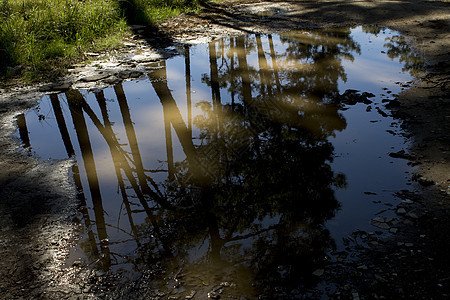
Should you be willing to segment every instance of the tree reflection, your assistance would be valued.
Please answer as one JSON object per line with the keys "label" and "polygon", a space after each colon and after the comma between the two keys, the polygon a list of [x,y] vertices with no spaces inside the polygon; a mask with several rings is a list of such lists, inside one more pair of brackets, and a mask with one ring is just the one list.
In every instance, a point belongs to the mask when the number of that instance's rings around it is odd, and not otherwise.
{"label": "tree reflection", "polygon": [[[261,293],[272,294],[276,286],[293,287],[310,280],[310,274],[320,264],[325,252],[335,245],[324,225],[340,207],[332,190],[343,182],[330,168],[333,148],[327,138],[346,126],[345,120],[328,100],[337,92],[337,80],[346,78],[339,60],[350,58],[350,51],[358,51],[358,47],[348,37],[349,31],[327,32],[326,44],[320,44],[321,35],[295,35],[281,39],[284,51],[277,51],[272,36],[240,36],[212,42],[208,46],[209,71],[202,78],[210,88],[211,100],[195,103],[200,113],[193,114],[191,92],[190,48],[184,47],[185,63],[187,116],[185,120],[168,84],[166,62],[159,62],[148,76],[162,108],[167,166],[167,180],[159,183],[153,179],[151,170],[146,169],[123,85],[114,86],[114,93],[127,141],[119,143],[114,124],[109,114],[109,102],[102,91],[95,91],[96,104],[88,102],[80,92],[72,90],[65,94],[85,169],[95,220],[90,219],[77,164],[73,171],[88,236],[84,248],[97,267],[107,270],[118,261],[109,241],[108,225],[88,126],[92,126],[109,148],[118,189],[130,229],[130,235],[136,243],[140,256],[128,259],[138,270],[150,265],[162,265],[167,271],[181,267],[188,273],[204,270],[203,278],[239,272],[229,280],[248,274],[242,285],[247,287],[245,294]],[[59,98],[52,94],[51,104],[68,157],[75,154]],[[137,204],[146,214],[146,224],[135,223]],[[180,145],[186,159],[177,162],[174,157],[174,145]],[[223,91],[228,91],[231,100],[223,99]],[[204,250],[196,251],[201,245],[205,245]],[[193,260],[192,251],[199,252]],[[258,283],[252,289],[250,282]],[[99,115],[93,105],[98,105]]]}
{"label": "tree reflection", "polygon": [[[115,265],[128,264],[141,271],[157,266],[169,273],[182,271],[186,279],[185,286],[196,290],[205,283],[215,285],[223,281],[237,282],[240,295],[251,297],[261,294],[276,296],[277,292],[316,283],[312,272],[321,266],[326,252],[335,246],[325,225],[340,207],[333,190],[345,186],[345,176],[332,172],[333,145],[328,141],[338,131],[345,129],[346,121],[340,112],[338,82],[347,80],[342,62],[360,53],[360,47],[352,38],[349,27],[308,32],[291,32],[279,38],[271,35],[254,35],[231,37],[209,43],[206,51],[210,69],[203,72],[202,81],[211,99],[195,100],[191,77],[191,54],[189,46],[184,47],[184,62],[186,99],[183,93],[173,93],[165,61],[154,63],[148,74],[148,87],[161,110],[161,141],[151,141],[162,145],[160,156],[162,168],[150,170],[143,154],[148,150],[139,139],[142,128],[134,123],[138,117],[132,114],[133,103],[128,101],[125,87],[120,84],[109,90],[111,99],[107,99],[103,90],[96,90],[91,101],[78,91],[72,90],[63,95],[50,95],[51,107],[67,156],[79,160],[72,169],[87,237],[81,245],[93,266],[110,271]],[[392,36],[386,40],[387,56],[401,60],[408,71],[420,69],[421,63],[399,36]],[[104,194],[104,189],[115,189],[120,200],[120,214],[125,216],[126,229],[114,227],[109,216],[114,200]],[[100,159],[109,155],[114,184],[103,185]],[[26,148],[31,146],[24,114],[17,118],[20,136]],[[95,134],[107,149],[95,157]],[[165,278],[156,277],[153,286],[163,290],[168,288]],[[113,227],[126,232],[127,241],[115,240]],[[370,27],[362,29],[377,35],[382,28]],[[89,190],[83,191],[82,180],[87,181]],[[130,243],[135,247],[137,255],[131,254]],[[88,215],[91,200],[94,216]],[[121,247],[126,249],[128,256],[123,256]],[[72,118],[73,128],[65,123]],[[69,110],[65,113],[65,99]],[[186,116],[182,109],[186,103]]]}
{"label": "tree reflection", "polygon": [[[166,190],[178,205],[190,207],[190,211],[166,211],[165,222],[171,229],[166,240],[179,253],[174,260],[188,269],[190,252],[207,240],[208,247],[201,261],[210,266],[220,266],[222,270],[240,265],[260,284],[258,289],[268,283],[265,293],[272,294],[276,286],[297,286],[302,280],[309,280],[313,270],[333,243],[323,223],[332,218],[339,205],[334,196],[333,187],[341,183],[328,164],[332,160],[333,146],[326,140],[335,131],[345,129],[345,121],[334,106],[326,103],[328,97],[337,92],[337,80],[345,76],[339,63],[334,61],[342,55],[347,57],[353,45],[346,35],[339,31],[339,37],[345,36],[341,52],[337,37],[333,47],[318,47],[320,55],[310,48],[306,54],[298,49],[300,41],[285,40],[289,44],[287,53],[278,56],[269,42],[270,55],[266,58],[261,36],[248,39],[244,36],[209,44],[210,73],[202,78],[211,88],[212,101],[197,103],[202,112],[194,118],[194,126],[200,130],[199,144],[194,145],[188,135],[188,130],[169,88],[165,64],[160,64],[158,70],[148,75],[163,107],[165,120],[169,119],[186,155],[186,160],[176,164],[175,176],[167,182]],[[233,89],[240,102],[221,103],[220,88]],[[325,71],[306,81],[298,80],[314,69],[326,66]],[[258,68],[249,65],[248,58],[254,51],[258,55]],[[310,65],[302,69],[285,67],[303,60]],[[305,110],[307,101],[313,102]],[[267,64],[270,57],[272,68]]]}
{"label": "tree reflection", "polygon": [[420,73],[425,71],[425,60],[417,54],[413,52],[411,48],[406,41],[405,37],[398,35],[394,35],[394,36],[386,38],[386,42],[385,47],[389,49],[386,54],[390,59],[398,58],[399,60],[404,66],[402,70],[407,71],[413,76],[417,77]]}
{"label": "tree reflection", "polygon": [[[83,160],[93,208],[95,221],[90,219],[78,168],[72,169],[89,238],[84,248],[92,262],[102,259],[96,266],[107,270],[119,262],[113,250],[119,242],[109,242],[113,235],[106,208],[111,200],[102,195],[91,135],[96,134],[105,145],[112,167],[114,186],[107,187],[117,190],[131,243],[136,247],[138,255],[131,254],[121,261],[141,270],[157,265],[169,272],[182,268],[191,285],[201,286],[203,281],[225,280],[238,282],[241,294],[251,297],[257,294],[275,295],[276,290],[290,289],[315,282],[312,271],[320,267],[325,253],[335,245],[325,225],[340,207],[333,190],[345,185],[345,177],[332,171],[333,146],[328,140],[338,132],[346,128],[346,121],[333,101],[339,96],[338,81],[347,81],[342,61],[351,59],[360,52],[360,46],[352,39],[349,27],[308,32],[292,32],[279,38],[269,35],[255,35],[231,37],[209,43],[207,50],[209,70],[205,70],[202,79],[211,98],[196,102],[191,85],[191,57],[189,46],[184,49],[186,99],[183,93],[172,93],[165,60],[154,64],[148,74],[148,87],[161,110],[161,162],[165,178],[157,178],[142,154],[149,150],[139,143],[139,127],[134,123],[138,116],[132,114],[124,86],[120,84],[109,91],[112,99],[107,100],[104,91],[95,91],[95,99],[90,101],[78,91],[69,91],[65,95],[71,114],[64,116],[64,96],[51,95],[52,109],[68,156]],[[402,41],[393,38],[387,55],[404,55]],[[22,138],[27,145],[26,124],[22,116],[18,120]],[[77,145],[70,138],[71,130],[66,123],[66,118],[72,118]],[[154,286],[166,290],[167,282],[155,280]],[[137,214],[145,216],[138,222]],[[108,113],[115,108],[117,115]],[[182,109],[186,103],[186,116]]]}
{"label": "tree reflection", "polygon": [[84,100],[82,96],[78,91],[73,90],[66,92],[66,95],[71,113],[74,126],[76,132],[82,155],[88,180],[90,193],[94,208],[95,222],[103,256],[101,267],[105,270],[109,269],[110,263],[110,251],[108,245],[108,237],[106,229],[106,224],[104,216],[104,212],[101,193],[92,149],[87,126],[82,109],[82,107]]}
{"label": "tree reflection", "polygon": [[[404,36],[398,35],[394,35],[389,37],[385,38],[386,44],[385,42],[384,46],[387,50],[386,55],[392,60],[398,58],[400,62],[404,65],[402,71],[408,71],[411,76],[418,77],[425,69],[425,61],[422,57],[415,53],[406,40]],[[370,33],[374,35],[377,35],[385,29],[384,27],[374,26],[362,26],[363,32]]]}

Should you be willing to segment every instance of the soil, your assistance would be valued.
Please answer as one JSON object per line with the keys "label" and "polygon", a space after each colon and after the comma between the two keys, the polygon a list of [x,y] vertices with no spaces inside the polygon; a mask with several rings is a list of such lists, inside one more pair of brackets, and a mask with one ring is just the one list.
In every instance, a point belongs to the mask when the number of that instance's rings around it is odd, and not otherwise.
{"label": "soil", "polygon": [[[79,264],[65,265],[65,260],[79,233],[76,217],[76,191],[69,178],[72,161],[41,161],[18,150],[21,143],[12,136],[15,129],[15,116],[33,106],[44,93],[72,88],[95,88],[140,76],[146,63],[174,55],[176,47],[160,47],[185,43],[200,43],[228,35],[235,35],[249,32],[272,33],[291,30],[348,25],[374,25],[385,26],[403,33],[416,50],[427,60],[427,72],[398,98],[398,104],[391,112],[400,120],[412,143],[403,156],[399,154],[397,159],[407,159],[418,168],[412,179],[416,181],[417,193],[399,191],[398,196],[405,200],[396,210],[402,222],[396,225],[397,231],[387,235],[354,232],[346,241],[351,259],[336,253],[337,259],[329,263],[324,270],[316,273],[323,278],[326,285],[320,289],[309,291],[308,298],[361,299],[447,299],[450,294],[450,259],[448,255],[450,222],[450,1],[401,0],[397,1],[252,1],[244,0],[207,4],[202,13],[181,15],[153,28],[133,26],[135,34],[129,38],[124,48],[110,53],[86,53],[87,63],[74,66],[66,77],[57,82],[25,86],[17,84],[1,87],[0,106],[0,299],[32,298],[52,299],[61,298],[103,298],[109,290],[111,297],[126,298],[123,291],[119,293],[112,288],[114,280]],[[145,297],[149,295],[132,289],[124,289],[130,298]],[[294,297],[286,292],[279,294],[280,299]],[[383,224],[389,220],[377,220]]]}

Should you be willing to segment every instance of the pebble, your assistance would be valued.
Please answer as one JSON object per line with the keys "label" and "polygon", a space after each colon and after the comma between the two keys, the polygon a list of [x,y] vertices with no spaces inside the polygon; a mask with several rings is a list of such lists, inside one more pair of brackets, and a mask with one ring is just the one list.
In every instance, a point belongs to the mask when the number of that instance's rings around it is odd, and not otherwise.
{"label": "pebble", "polygon": [[406,225],[415,225],[413,224],[415,223],[410,220],[407,219],[402,222]]}
{"label": "pebble", "polygon": [[400,208],[398,209],[397,209],[396,213],[399,215],[406,214],[406,210],[404,208]]}
{"label": "pebble", "polygon": [[411,212],[407,214],[407,216],[414,219],[418,219],[418,216],[414,213]]}
{"label": "pebble", "polygon": [[106,73],[102,73],[104,74],[98,74],[84,77],[80,79],[80,81],[85,82],[89,82],[98,81],[106,78],[110,76],[110,74]]}
{"label": "pebble", "polygon": [[209,292],[208,294],[208,298],[215,299],[220,299],[220,295],[218,293],[214,292]]}
{"label": "pebble", "polygon": [[386,221],[383,217],[379,216],[371,220],[370,222],[372,225],[382,229],[389,229],[390,227],[386,222]]}
{"label": "pebble", "polygon": [[318,269],[316,270],[312,273],[312,274],[316,276],[322,276],[324,273],[324,269]]}
{"label": "pebble", "polygon": [[390,227],[387,223],[373,222],[372,221],[372,225],[382,229],[390,229]]}
{"label": "pebble", "polygon": [[365,265],[361,265],[356,268],[358,269],[366,270],[369,268]]}
{"label": "pebble", "polygon": [[374,276],[376,280],[380,281],[381,282],[386,282],[387,280],[381,276],[377,274],[374,275]]}
{"label": "pebble", "polygon": [[372,221],[376,222],[380,222],[381,223],[385,222],[385,219],[384,218],[379,216],[380,217],[373,218]]}

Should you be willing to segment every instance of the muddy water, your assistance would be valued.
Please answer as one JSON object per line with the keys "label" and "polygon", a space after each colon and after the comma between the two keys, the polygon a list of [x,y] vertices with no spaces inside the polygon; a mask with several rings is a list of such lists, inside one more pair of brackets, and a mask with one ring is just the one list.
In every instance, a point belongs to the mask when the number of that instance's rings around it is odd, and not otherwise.
{"label": "muddy water", "polygon": [[83,237],[71,253],[67,266],[76,260],[102,272],[118,272],[123,278],[145,280],[151,288],[165,294],[206,296],[222,292],[231,295],[273,294],[280,290],[306,287],[317,282],[326,256],[343,247],[341,238],[357,230],[376,231],[369,221],[377,214],[396,217],[390,207],[398,202],[394,192],[409,188],[407,161],[392,158],[387,154],[404,149],[406,141],[396,120],[391,117],[387,105],[395,106],[396,96],[422,67],[423,61],[413,53],[399,34],[386,29],[371,27],[357,27],[305,32],[293,32],[283,35],[252,35],[227,38],[204,45],[186,46],[180,50],[180,55],[166,61],[149,64],[144,78],[100,90],[75,90],[43,97],[38,106],[18,117],[18,132],[25,151],[42,159],[74,159],[73,180],[77,188],[80,207],[78,220]]}

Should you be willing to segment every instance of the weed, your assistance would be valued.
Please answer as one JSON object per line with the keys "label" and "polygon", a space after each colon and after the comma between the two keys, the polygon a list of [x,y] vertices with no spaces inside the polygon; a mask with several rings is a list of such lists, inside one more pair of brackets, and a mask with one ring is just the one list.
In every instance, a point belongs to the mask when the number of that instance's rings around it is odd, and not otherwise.
{"label": "weed", "polygon": [[128,29],[128,24],[152,24],[161,21],[178,14],[196,9],[199,0],[82,0],[0,0],[0,76],[4,77],[8,75],[8,70],[20,65],[25,67],[26,73],[23,78],[31,80],[43,79],[44,75],[59,76],[64,69],[71,63],[82,58],[85,51],[91,51],[106,50],[118,47],[124,34]]}

